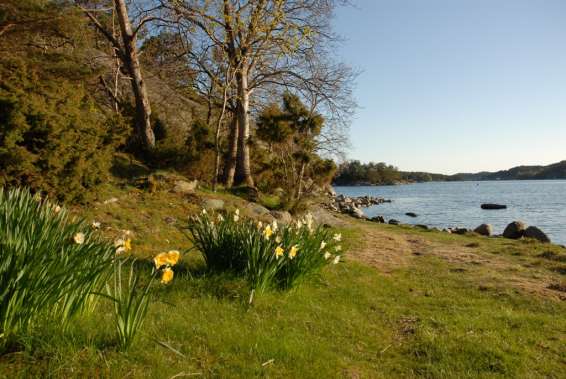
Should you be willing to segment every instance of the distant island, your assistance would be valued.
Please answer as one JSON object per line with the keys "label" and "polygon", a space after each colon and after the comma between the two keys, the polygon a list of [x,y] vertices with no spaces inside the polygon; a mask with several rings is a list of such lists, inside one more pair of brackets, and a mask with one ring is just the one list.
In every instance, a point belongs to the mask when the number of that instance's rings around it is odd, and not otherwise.
{"label": "distant island", "polygon": [[460,173],[450,175],[422,172],[411,172],[401,171],[394,166],[383,163],[375,163],[371,162],[366,164],[356,160],[352,160],[344,163],[339,166],[338,170],[333,182],[334,185],[389,185],[409,183],[439,181],[437,182],[458,181],[514,180],[533,180],[556,179],[566,179],[566,160],[545,166],[518,166],[510,169],[494,172]]}

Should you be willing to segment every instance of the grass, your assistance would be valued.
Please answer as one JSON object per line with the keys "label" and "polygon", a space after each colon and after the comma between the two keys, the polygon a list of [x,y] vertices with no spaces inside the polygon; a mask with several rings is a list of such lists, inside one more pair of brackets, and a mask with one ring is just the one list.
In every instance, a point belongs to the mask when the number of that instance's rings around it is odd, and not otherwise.
{"label": "grass", "polygon": [[[325,268],[320,276],[288,293],[268,292],[248,304],[249,290],[244,280],[226,275],[209,275],[202,268],[202,258],[194,251],[187,254],[176,269],[174,281],[168,287],[159,287],[138,339],[127,353],[120,352],[113,330],[99,325],[112,325],[111,303],[103,301],[95,314],[83,316],[65,332],[57,331],[57,324],[35,331],[33,339],[40,341],[34,351],[14,352],[0,356],[0,377],[136,377],[169,378],[177,376],[248,378],[252,377],[349,378],[434,377],[472,378],[481,377],[561,377],[566,370],[566,302],[529,294],[504,280],[505,271],[491,277],[488,265],[465,271],[454,270],[462,266],[432,253],[438,246],[473,250],[482,257],[504,260],[522,275],[562,277],[552,267],[563,264],[564,250],[546,245],[436,233],[389,226],[360,224],[341,230],[349,249],[362,249],[366,230],[375,230],[393,238],[420,238],[433,246],[405,265],[396,267],[386,274],[352,259]],[[183,251],[189,247],[183,234],[173,225],[162,220],[167,216],[179,219],[199,208],[198,202],[165,192],[149,195],[127,187],[104,194],[101,199],[117,196],[120,202],[98,206],[87,211],[86,216],[103,222],[109,234],[125,229],[132,229],[134,248],[142,257],[175,248]],[[224,199],[235,204],[241,200],[222,195]]]}

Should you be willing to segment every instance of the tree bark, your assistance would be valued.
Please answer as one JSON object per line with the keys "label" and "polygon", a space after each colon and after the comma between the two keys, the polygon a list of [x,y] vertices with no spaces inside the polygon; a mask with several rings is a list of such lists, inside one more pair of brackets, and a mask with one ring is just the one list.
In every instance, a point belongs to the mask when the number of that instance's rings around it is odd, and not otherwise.
{"label": "tree bark", "polygon": [[249,96],[247,70],[243,69],[237,74],[238,100],[237,110],[238,124],[238,156],[236,170],[236,184],[244,184],[249,187],[255,187],[255,185],[251,173],[250,158],[249,139],[250,131],[249,108]]}
{"label": "tree bark", "polygon": [[124,62],[127,70],[131,77],[131,84],[134,95],[136,108],[135,117],[136,134],[142,147],[147,150],[152,150],[155,146],[155,137],[150,123],[151,110],[150,103],[142,73],[137,53],[136,36],[132,29],[126,7],[125,0],[114,0],[114,3],[121,32],[124,48]]}
{"label": "tree bark", "polygon": [[224,172],[224,184],[226,188],[230,188],[233,186],[238,152],[238,124],[237,115],[234,114],[231,121],[229,139],[229,146],[228,153],[226,157]]}

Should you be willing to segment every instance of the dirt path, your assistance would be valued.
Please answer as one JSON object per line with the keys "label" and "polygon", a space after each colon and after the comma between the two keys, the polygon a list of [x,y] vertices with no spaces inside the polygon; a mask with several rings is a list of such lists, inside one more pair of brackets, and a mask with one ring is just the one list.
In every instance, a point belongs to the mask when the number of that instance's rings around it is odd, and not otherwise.
{"label": "dirt path", "polygon": [[386,228],[382,228],[373,224],[354,221],[348,226],[357,229],[361,232],[361,243],[349,252],[350,257],[374,267],[383,273],[389,274],[395,270],[418,264],[425,256],[434,256],[448,262],[451,271],[458,272],[468,276],[479,285],[497,288],[514,288],[528,293],[555,299],[566,300],[566,293],[550,289],[553,283],[560,282],[563,277],[535,264],[529,265],[525,264],[527,258],[520,259],[511,255],[489,253],[489,249],[480,247],[480,243],[470,242],[470,238],[451,241],[438,241],[432,237],[409,230]]}

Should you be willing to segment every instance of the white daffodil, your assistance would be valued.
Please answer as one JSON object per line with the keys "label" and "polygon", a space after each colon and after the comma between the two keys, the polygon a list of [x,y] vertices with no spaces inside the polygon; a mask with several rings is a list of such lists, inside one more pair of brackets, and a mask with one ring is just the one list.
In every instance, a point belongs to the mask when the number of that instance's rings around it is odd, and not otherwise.
{"label": "white daffodil", "polygon": [[338,233],[334,235],[333,238],[335,241],[340,242],[342,238],[342,235],[339,233]]}
{"label": "white daffodil", "polygon": [[334,258],[333,263],[334,264],[338,264],[340,261],[340,256],[338,255]]}
{"label": "white daffodil", "polygon": [[83,244],[85,240],[85,234],[81,232],[77,232],[73,237],[74,242],[77,244]]}

